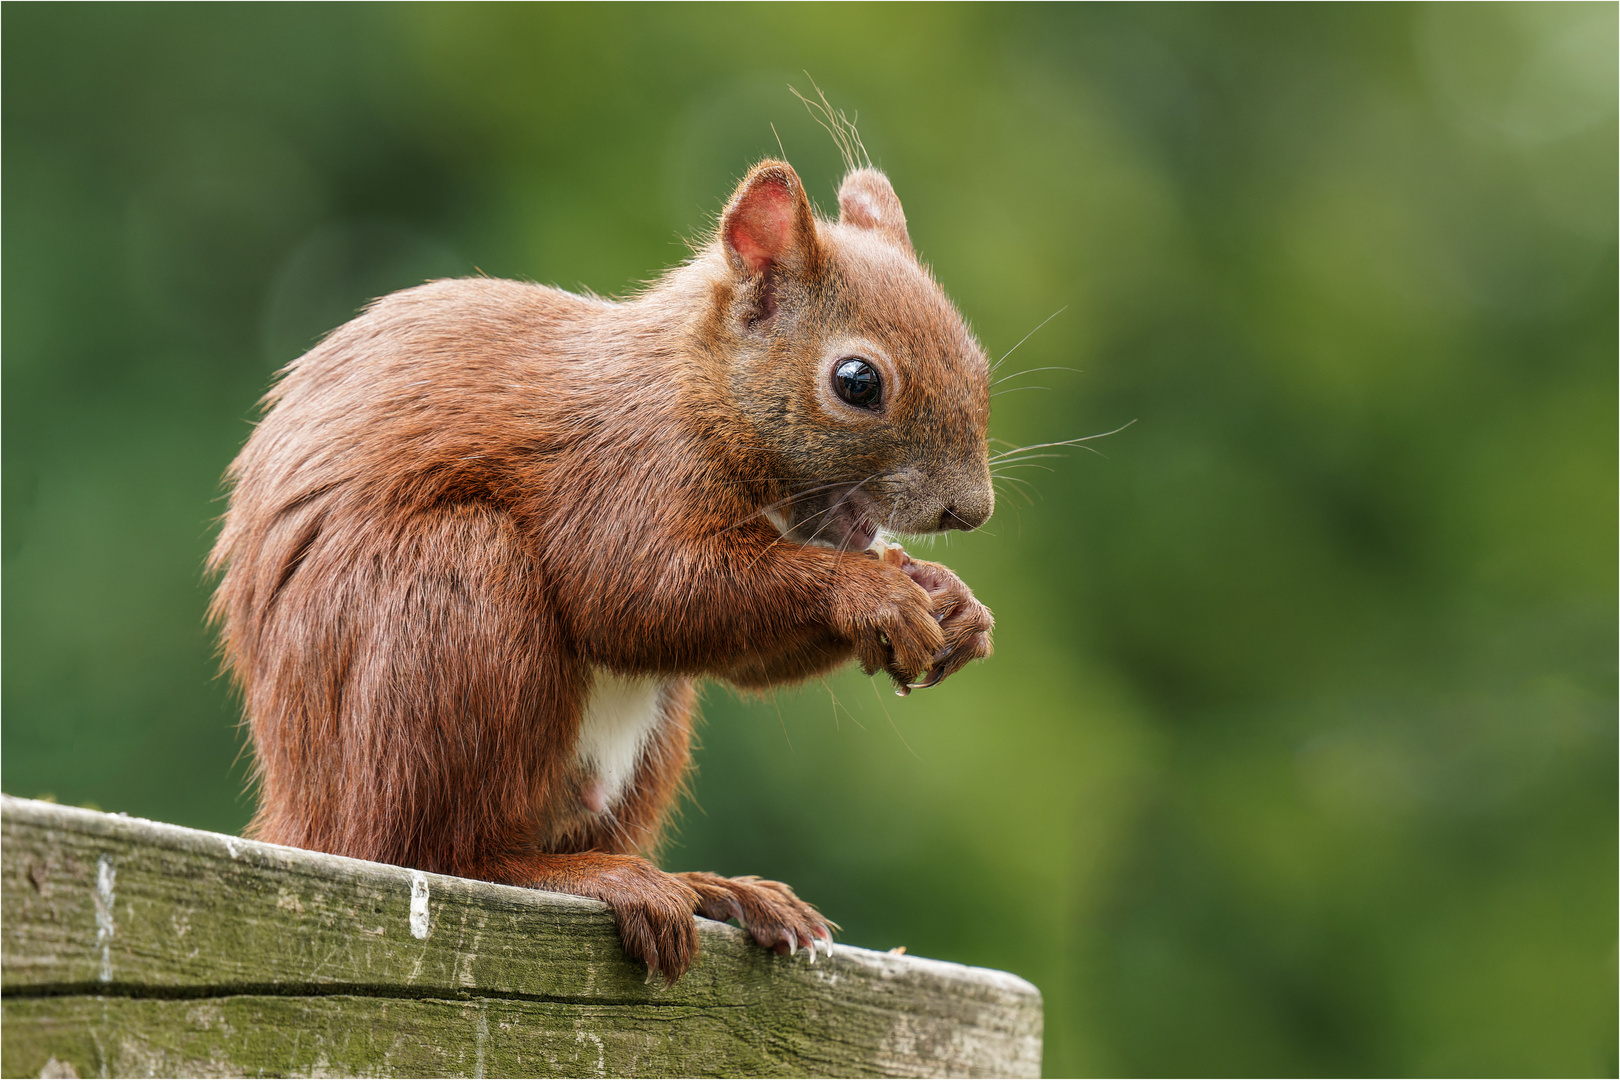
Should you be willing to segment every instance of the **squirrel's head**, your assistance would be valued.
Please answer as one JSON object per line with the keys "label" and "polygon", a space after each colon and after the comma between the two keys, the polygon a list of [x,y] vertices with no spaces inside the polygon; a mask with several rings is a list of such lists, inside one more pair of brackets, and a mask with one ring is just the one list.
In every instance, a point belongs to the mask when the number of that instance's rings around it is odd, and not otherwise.
{"label": "squirrel's head", "polygon": [[721,354],[715,377],[750,429],[749,450],[769,479],[763,512],[781,533],[801,542],[864,550],[879,531],[915,534],[979,527],[990,517],[994,501],[988,462],[989,367],[984,353],[953,304],[913,252],[902,207],[887,177],[871,167],[852,170],[841,183],[837,222],[817,217],[793,168],[769,159],[755,166],[739,185],[722,215],[716,244],[726,263],[708,336]]}

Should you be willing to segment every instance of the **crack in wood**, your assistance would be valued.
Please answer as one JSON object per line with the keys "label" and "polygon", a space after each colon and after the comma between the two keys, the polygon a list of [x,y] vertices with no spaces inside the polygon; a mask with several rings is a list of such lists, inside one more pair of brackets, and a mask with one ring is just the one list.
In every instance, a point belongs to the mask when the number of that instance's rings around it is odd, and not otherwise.
{"label": "crack in wood", "polygon": [[349,984],[345,983],[193,985],[179,986],[99,982],[70,984],[40,984],[7,988],[0,992],[0,999],[63,997],[132,998],[172,1000],[243,997],[290,997],[305,998],[344,996],[429,1000],[462,1003],[476,1001],[519,1001],[588,1006],[629,1006],[674,1009],[744,1009],[750,1007],[748,1003],[708,1003],[698,1007],[689,1003],[641,999],[510,992],[475,992],[453,987],[405,987],[383,984]]}

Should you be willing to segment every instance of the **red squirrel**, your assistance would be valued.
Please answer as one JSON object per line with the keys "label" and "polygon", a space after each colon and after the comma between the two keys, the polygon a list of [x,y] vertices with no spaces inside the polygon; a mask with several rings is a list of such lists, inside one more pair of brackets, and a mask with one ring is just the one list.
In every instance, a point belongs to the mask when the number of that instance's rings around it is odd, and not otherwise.
{"label": "red squirrel", "polygon": [[220,578],[210,609],[251,730],[258,802],[250,837],[430,871],[595,897],[611,907],[626,953],[672,983],[697,959],[696,915],[740,922],[763,948],[831,952],[833,925],[779,882],[660,870],[647,859],[688,768],[696,680],[708,676],[751,690],[804,680],[856,658],[867,673],[886,672],[901,690],[934,683],[990,651],[991,614],[945,566],[914,560],[881,536],[977,528],[992,514],[986,356],[950,300],[914,255],[901,204],[881,171],[855,167],[841,183],[837,222],[818,216],[790,165],[766,159],[741,180],[707,245],[637,295],[619,302],[488,277],[435,281],[381,298],[285,368],[263,402],[265,413],[227,474],[229,505],[208,565]]}

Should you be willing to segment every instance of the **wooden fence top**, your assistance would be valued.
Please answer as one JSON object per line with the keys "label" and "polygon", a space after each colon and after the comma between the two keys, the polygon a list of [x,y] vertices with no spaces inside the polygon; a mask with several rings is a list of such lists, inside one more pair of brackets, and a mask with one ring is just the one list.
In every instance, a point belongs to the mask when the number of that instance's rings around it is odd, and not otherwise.
{"label": "wooden fence top", "polygon": [[837,945],[830,958],[779,957],[758,948],[736,927],[698,919],[702,958],[674,988],[647,984],[644,969],[625,958],[606,905],[588,899],[438,875],[42,802],[0,796],[0,1002],[4,1023],[0,1070],[6,1076],[228,1076],[232,1075],[499,1076],[1037,1076],[1041,1056],[1042,1002],[1036,987],[1008,973]]}

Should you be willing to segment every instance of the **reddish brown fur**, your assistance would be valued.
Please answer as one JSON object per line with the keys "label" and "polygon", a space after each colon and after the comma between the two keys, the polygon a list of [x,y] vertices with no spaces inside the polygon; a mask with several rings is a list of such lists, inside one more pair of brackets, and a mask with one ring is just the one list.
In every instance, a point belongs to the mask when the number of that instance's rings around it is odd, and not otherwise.
{"label": "reddish brown fur", "polygon": [[[980,524],[991,510],[985,444],[988,398],[985,358],[958,315],[912,254],[899,203],[882,174],[861,169],[845,180],[842,223],[818,219],[788,165],[764,161],[740,185],[712,242],[641,295],[622,304],[504,280],[439,281],[383,298],[289,366],[266,400],[267,412],[229,472],[232,500],[209,564],[223,573],[211,608],[252,727],[260,805],[249,832],[265,840],[436,871],[599,897],[613,907],[628,952],[674,979],[697,954],[692,912],[739,920],[779,952],[831,939],[825,921],[783,886],[754,879],[664,874],[645,860],[687,767],[694,679],[706,675],[757,688],[822,673],[854,657],[905,684],[939,679],[989,649],[990,615],[945,567],[862,551],[865,523],[913,533]],[[662,716],[619,803],[593,814],[580,800],[589,778],[573,755],[594,671],[665,677]],[[858,411],[831,397],[826,354],[853,337],[878,350],[887,393],[882,414]]]}

